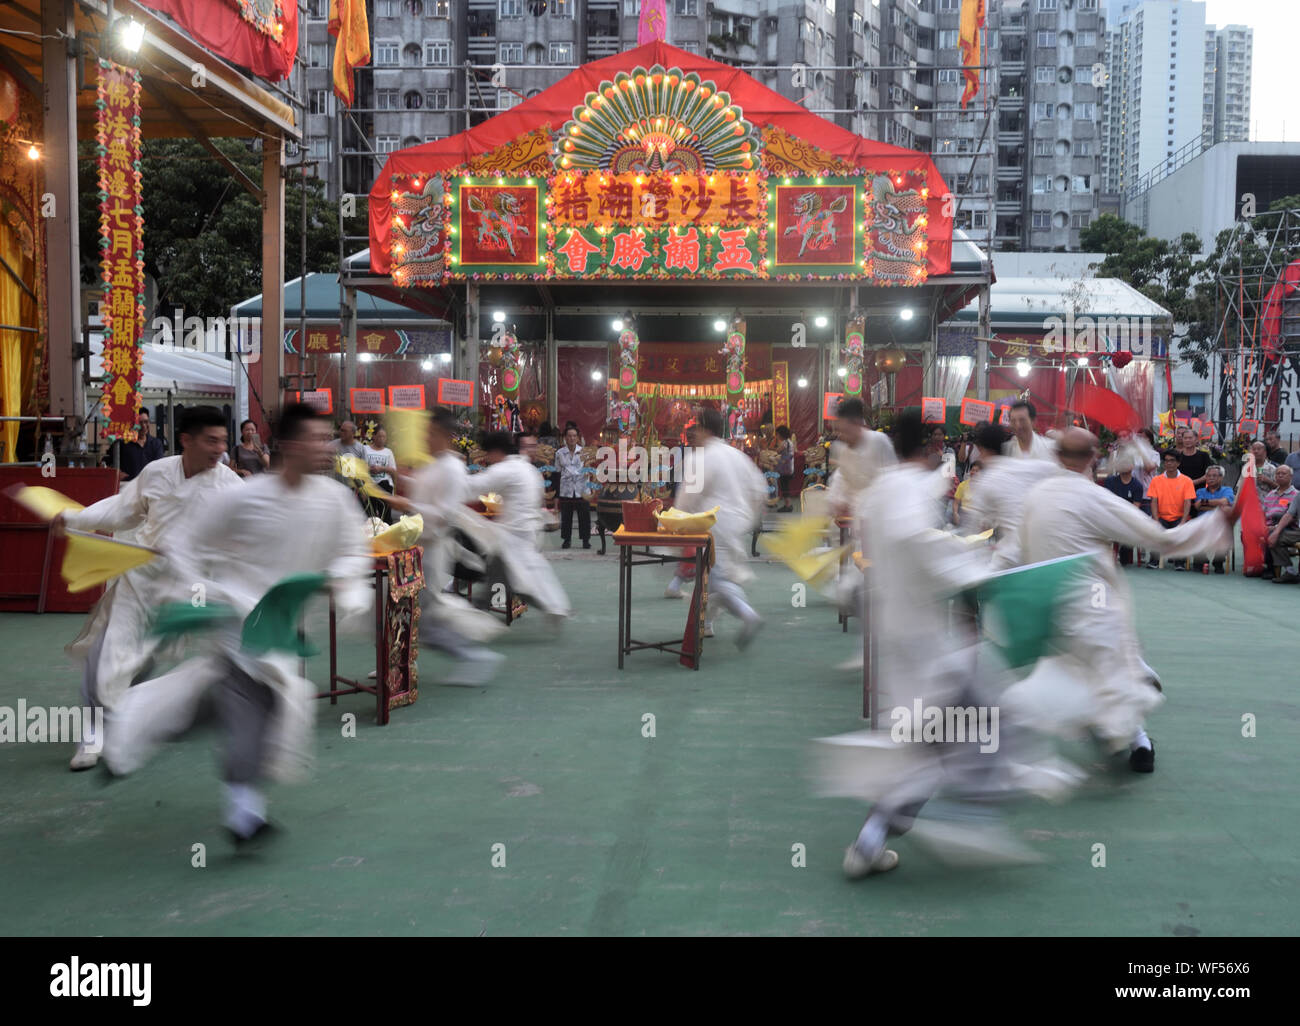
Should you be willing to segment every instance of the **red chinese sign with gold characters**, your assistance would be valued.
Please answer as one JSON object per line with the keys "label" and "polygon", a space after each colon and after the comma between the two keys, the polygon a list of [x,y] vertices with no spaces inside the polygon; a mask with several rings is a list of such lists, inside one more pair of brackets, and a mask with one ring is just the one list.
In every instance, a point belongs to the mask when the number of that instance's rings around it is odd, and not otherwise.
{"label": "red chinese sign with gold characters", "polygon": [[142,240],[143,224],[140,161],[140,85],[138,72],[100,59],[96,132],[100,213],[101,276],[104,289],[103,399],[104,435],[111,439],[135,440],[136,416],[142,402],[139,392],[143,354],[140,344],[144,315],[144,270]]}

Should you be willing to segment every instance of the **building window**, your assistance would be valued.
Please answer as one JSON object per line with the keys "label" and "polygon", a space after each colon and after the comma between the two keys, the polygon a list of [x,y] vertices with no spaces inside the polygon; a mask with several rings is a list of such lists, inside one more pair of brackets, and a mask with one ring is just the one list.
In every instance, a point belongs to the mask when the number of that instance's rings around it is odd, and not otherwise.
{"label": "building window", "polygon": [[1092,191],[1091,182],[1092,175],[1077,175],[1073,177],[1073,191],[1076,193],[1087,193]]}
{"label": "building window", "polygon": [[426,94],[426,105],[429,110],[446,110],[450,109],[450,90],[445,88],[437,89],[428,90]]}
{"label": "building window", "polygon": [[1047,229],[1051,227],[1051,217],[1050,212],[1040,211],[1033,211],[1031,217],[1031,227],[1034,229]]}
{"label": "building window", "polygon": [[500,111],[508,110],[513,107],[522,102],[522,97],[517,93],[511,90],[505,89],[499,89],[497,92],[497,109]]}
{"label": "building window", "polygon": [[1039,83],[1049,83],[1053,81],[1054,77],[1054,70],[1052,66],[1046,66],[1040,65],[1035,67],[1035,81]]}
{"label": "building window", "polygon": [[375,146],[376,153],[381,154],[387,154],[396,151],[400,145],[400,137],[393,135],[382,135],[376,137]]}
{"label": "building window", "polygon": [[1033,119],[1038,120],[1051,119],[1054,115],[1054,109],[1052,104],[1040,102],[1033,103]]}
{"label": "building window", "polygon": [[699,46],[698,42],[692,41],[683,41],[679,46],[679,48],[689,53],[695,54],[699,54]]}
{"label": "building window", "polygon": [[[379,17],[397,17],[399,7],[398,0],[378,0],[376,7],[376,15]],[[328,7],[328,0],[323,0],[323,5]]]}
{"label": "building window", "polygon": [[1088,227],[1090,220],[1088,213],[1079,212],[1071,215],[1070,227],[1074,229],[1080,229]]}
{"label": "building window", "polygon": [[940,84],[956,84],[961,80],[958,69],[939,69],[937,79]]}
{"label": "building window", "polygon": [[1038,0],[1038,11],[1054,11],[1058,9],[1058,0]]}
{"label": "building window", "polygon": [[571,43],[563,42],[552,42],[549,46],[549,62],[552,64],[571,64],[573,60],[573,52]]}
{"label": "building window", "polygon": [[519,64],[523,63],[523,43],[502,43],[499,47],[499,61],[503,64]]}
{"label": "building window", "polygon": [[1078,35],[1077,45],[1081,47],[1092,47],[1096,46],[1097,37],[1095,31],[1080,31]]}
{"label": "building window", "polygon": [[450,44],[446,42],[425,42],[424,59],[426,65],[439,66],[447,66],[450,62]]}
{"label": "building window", "polygon": [[1080,102],[1075,105],[1075,120],[1091,121],[1096,119],[1096,104],[1091,102]]}
{"label": "building window", "polygon": [[328,161],[330,158],[330,139],[315,138],[310,140],[308,146],[308,152],[310,159],[317,161]]}
{"label": "building window", "polygon": [[572,19],[574,16],[574,0],[550,0],[550,12],[553,17],[566,18]]}
{"label": "building window", "polygon": [[415,17],[421,17],[424,13],[424,9],[423,0],[404,0],[403,6],[405,13]]}
{"label": "building window", "polygon": [[398,66],[400,59],[400,45],[395,42],[376,42],[374,49],[375,62],[376,66]]}
{"label": "building window", "polygon": [[1032,179],[1032,191],[1035,193],[1046,193],[1051,191],[1051,180],[1050,176],[1042,175],[1035,175]]}
{"label": "building window", "polygon": [[332,95],[329,90],[321,89],[309,90],[309,113],[316,115],[327,115],[332,114]]}
{"label": "building window", "polygon": [[529,65],[541,65],[545,63],[546,59],[546,51],[544,46],[540,43],[530,43],[525,51],[525,63]]}
{"label": "building window", "polygon": [[523,13],[522,6],[522,0],[499,0],[499,16],[504,19],[507,18],[521,18]]}
{"label": "building window", "polygon": [[984,174],[975,174],[972,179],[972,190],[976,195],[988,192],[989,182],[988,175]]}
{"label": "building window", "polygon": [[699,14],[699,0],[674,0],[673,7],[674,14]]}
{"label": "building window", "polygon": [[1053,155],[1054,147],[1052,140],[1048,139],[1036,139],[1034,142],[1034,156],[1049,156]]}
{"label": "building window", "polygon": [[638,16],[641,11],[641,0],[623,0],[623,11],[625,16]]}
{"label": "building window", "polygon": [[309,20],[326,20],[328,17],[328,10],[329,4],[328,0],[309,0],[308,9]]}
{"label": "building window", "polygon": [[960,9],[961,0],[939,0],[939,4],[938,9],[941,11],[955,11]]}
{"label": "building window", "polygon": [[411,90],[406,93],[403,98],[403,105],[406,110],[418,110],[423,108],[424,104],[424,97],[422,93],[415,90]]}
{"label": "building window", "polygon": [[432,4],[432,16],[436,18],[443,18],[445,19],[450,17],[450,0],[435,0]]}
{"label": "building window", "polygon": [[958,44],[958,38],[959,34],[957,30],[951,30],[943,29],[938,31],[938,45],[939,49],[955,49]]}
{"label": "building window", "polygon": [[988,228],[988,210],[976,210],[971,212],[971,226],[975,228]]}
{"label": "building window", "polygon": [[1038,47],[1054,48],[1057,44],[1057,35],[1055,31],[1049,30],[1039,30],[1036,34],[1036,43]]}
{"label": "building window", "polygon": [[394,89],[380,89],[375,91],[375,108],[381,110],[394,110],[398,109],[398,90]]}

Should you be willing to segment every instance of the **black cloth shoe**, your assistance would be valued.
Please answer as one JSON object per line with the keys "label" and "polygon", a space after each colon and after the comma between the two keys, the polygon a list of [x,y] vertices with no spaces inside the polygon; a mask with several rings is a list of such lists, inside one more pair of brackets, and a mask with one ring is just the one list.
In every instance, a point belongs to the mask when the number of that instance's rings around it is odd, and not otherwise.
{"label": "black cloth shoe", "polygon": [[238,852],[250,852],[259,850],[265,843],[274,839],[279,833],[278,828],[264,820],[251,834],[244,835],[226,826],[226,831]]}
{"label": "black cloth shoe", "polygon": [[1151,742],[1151,748],[1139,748],[1132,751],[1129,758],[1130,769],[1135,772],[1142,773],[1152,773],[1154,769],[1154,742]]}
{"label": "black cloth shoe", "polygon": [[583,541],[582,545],[583,549],[588,550],[592,548],[590,541]]}
{"label": "black cloth shoe", "polygon": [[1225,574],[1225,564],[1221,561],[1216,561],[1213,565],[1214,574]]}
{"label": "black cloth shoe", "polygon": [[561,547],[563,549],[569,549],[571,546],[571,542],[568,540],[563,540]]}

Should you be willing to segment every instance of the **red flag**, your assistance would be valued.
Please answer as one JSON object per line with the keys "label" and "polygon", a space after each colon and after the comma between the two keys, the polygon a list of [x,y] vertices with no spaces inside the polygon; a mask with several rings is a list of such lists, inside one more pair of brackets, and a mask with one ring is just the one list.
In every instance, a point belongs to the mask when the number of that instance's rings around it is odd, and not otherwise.
{"label": "red flag", "polygon": [[364,0],[330,0],[328,32],[336,38],[332,72],[334,93],[347,106],[352,106],[355,99],[354,72],[357,67],[369,64],[371,58],[370,33]]}
{"label": "red flag", "polygon": [[959,36],[959,46],[962,58],[965,85],[961,99],[961,106],[964,110],[968,103],[979,91],[981,54],[980,30],[985,25],[986,15],[985,0],[963,0],[961,10]]}
{"label": "red flag", "polygon": [[638,26],[637,44],[642,45],[655,41],[667,41],[667,12],[664,0],[643,0]]}
{"label": "red flag", "polygon": [[1242,536],[1244,573],[1248,576],[1257,576],[1264,571],[1267,528],[1257,488],[1253,462],[1241,480],[1234,510],[1240,516]]}
{"label": "red flag", "polygon": [[1075,385],[1071,407],[1088,418],[1118,433],[1139,431],[1144,425],[1140,416],[1134,408],[1117,393],[1105,387],[1080,379]]}

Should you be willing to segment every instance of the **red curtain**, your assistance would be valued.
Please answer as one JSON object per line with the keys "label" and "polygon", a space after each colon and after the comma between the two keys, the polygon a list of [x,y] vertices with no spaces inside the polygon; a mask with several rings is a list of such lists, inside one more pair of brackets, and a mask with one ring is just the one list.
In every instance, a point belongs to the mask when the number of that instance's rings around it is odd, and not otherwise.
{"label": "red curtain", "polygon": [[[571,420],[577,423],[582,438],[589,444],[596,444],[607,417],[608,353],[604,348],[595,347],[560,346],[557,353],[557,379],[558,418],[557,429],[562,429],[565,423]],[[600,373],[599,381],[592,378],[593,370]]]}
{"label": "red curtain", "polygon": [[225,0],[141,0],[142,5],[170,16],[198,42],[213,52],[267,80],[278,81],[288,78],[298,47],[298,13],[297,0],[286,0],[283,4],[283,34],[279,42],[244,20],[234,5]]}
{"label": "red curtain", "polygon": [[[819,434],[818,388],[818,349],[807,347],[772,346],[772,362],[786,362],[789,366],[789,399],[790,409],[788,426],[794,435],[800,452],[815,442]],[[808,384],[801,389],[796,382],[802,377]]]}

